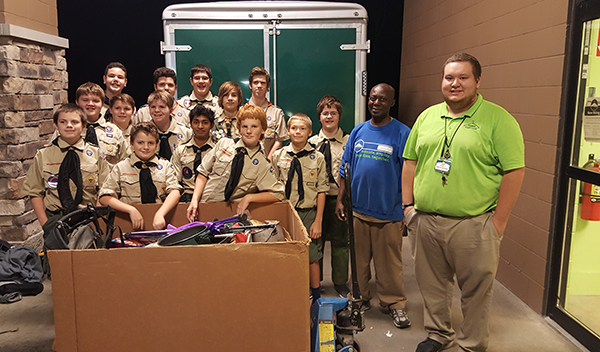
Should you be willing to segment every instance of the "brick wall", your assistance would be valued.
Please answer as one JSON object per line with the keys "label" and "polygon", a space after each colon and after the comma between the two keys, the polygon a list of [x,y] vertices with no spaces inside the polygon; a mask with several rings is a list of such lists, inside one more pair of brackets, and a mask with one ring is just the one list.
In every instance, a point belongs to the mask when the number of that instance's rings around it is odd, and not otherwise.
{"label": "brick wall", "polygon": [[526,172],[520,196],[508,224],[501,248],[501,256],[497,279],[535,310],[541,313],[543,309],[554,174],[568,5],[568,0],[520,0],[506,1],[484,0],[405,0],[400,89],[398,105],[400,120],[411,126],[421,111],[432,104],[442,101],[441,90],[441,66],[448,57],[457,52],[466,51],[479,59],[483,67],[480,91],[485,98],[502,106],[514,115],[520,124],[525,138]]}
{"label": "brick wall", "polygon": [[21,241],[42,230],[29,202],[21,194],[24,177],[37,150],[48,141],[50,134],[54,132],[52,114],[55,106],[67,102],[68,77],[66,67],[65,50],[12,38],[0,37],[0,238],[10,241]]}
{"label": "brick wall", "polygon": [[54,35],[58,35],[57,9],[56,0],[0,0],[0,23],[7,23]]}

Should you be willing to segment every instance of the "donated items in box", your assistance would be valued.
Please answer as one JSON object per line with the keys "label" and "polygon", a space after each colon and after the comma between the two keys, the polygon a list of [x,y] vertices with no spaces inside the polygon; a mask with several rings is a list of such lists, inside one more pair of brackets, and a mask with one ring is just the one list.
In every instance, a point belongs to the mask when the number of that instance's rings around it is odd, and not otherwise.
{"label": "donated items in box", "polygon": [[[250,205],[247,219],[225,220],[236,216],[235,208],[223,203],[199,203],[199,218],[203,223],[180,228],[188,223],[186,216],[187,204],[180,204],[166,216],[166,222],[178,228],[173,234],[180,233],[160,248],[122,248],[49,251],[52,279],[56,336],[54,348],[59,351],[285,351],[310,351],[310,337],[308,258],[308,236],[299,217],[288,201],[278,203]],[[152,217],[161,204],[135,205],[144,217],[146,229],[152,229]],[[115,223],[129,239],[136,238],[127,214],[118,214]],[[138,233],[137,241],[143,242],[152,238]],[[119,230],[114,235],[120,245]],[[252,227],[241,230],[234,227]],[[244,238],[235,234],[248,235]]]}

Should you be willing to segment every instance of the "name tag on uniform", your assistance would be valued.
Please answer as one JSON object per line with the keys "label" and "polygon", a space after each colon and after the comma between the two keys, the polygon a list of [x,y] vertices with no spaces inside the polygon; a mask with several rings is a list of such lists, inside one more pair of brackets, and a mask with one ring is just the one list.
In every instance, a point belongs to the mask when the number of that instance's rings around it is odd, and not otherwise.
{"label": "name tag on uniform", "polygon": [[448,174],[451,164],[451,160],[443,160],[439,159],[436,163],[434,169],[435,171],[440,172],[446,174]]}

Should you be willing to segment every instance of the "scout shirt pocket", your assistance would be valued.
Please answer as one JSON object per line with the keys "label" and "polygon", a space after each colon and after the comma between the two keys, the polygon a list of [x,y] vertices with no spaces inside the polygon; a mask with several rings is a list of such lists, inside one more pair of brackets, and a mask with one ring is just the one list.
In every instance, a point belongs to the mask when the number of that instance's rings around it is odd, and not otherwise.
{"label": "scout shirt pocket", "polygon": [[277,129],[277,117],[279,116],[267,116],[267,128],[265,132],[265,139],[271,139],[275,138],[275,136]]}
{"label": "scout shirt pocket", "polygon": [[107,133],[99,136],[99,141],[100,156],[106,159],[111,165],[115,165],[118,161],[119,149],[119,142],[112,133]]}
{"label": "scout shirt pocket", "polygon": [[123,202],[129,204],[141,204],[141,190],[139,180],[139,173],[123,172],[120,177],[121,196],[120,199]]}
{"label": "scout shirt pocket", "polygon": [[152,170],[152,176],[153,182],[157,189],[157,195],[161,202],[164,202],[167,196],[166,189],[167,187],[165,166],[159,163],[156,168]]}
{"label": "scout shirt pocket", "polygon": [[83,184],[83,189],[87,199],[95,199],[99,188],[98,179],[99,174],[98,165],[95,160],[91,159],[82,158],[81,163],[82,180]]}
{"label": "scout shirt pocket", "polygon": [[216,177],[220,177],[226,175],[228,176],[231,168],[231,164],[236,152],[230,149],[221,149],[216,152],[215,156],[215,160],[213,164],[211,175],[213,175]]}

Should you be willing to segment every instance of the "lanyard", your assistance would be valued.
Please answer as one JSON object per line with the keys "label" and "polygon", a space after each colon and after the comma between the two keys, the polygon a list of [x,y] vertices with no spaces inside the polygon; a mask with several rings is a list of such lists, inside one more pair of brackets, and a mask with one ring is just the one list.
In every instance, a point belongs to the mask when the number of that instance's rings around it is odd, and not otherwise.
{"label": "lanyard", "polygon": [[451,155],[450,154],[449,149],[455,137],[457,132],[460,128],[464,122],[466,118],[466,117],[467,116],[463,117],[459,125],[452,135],[450,140],[448,143],[447,128],[447,118],[445,118],[444,142],[444,144],[441,155],[440,154],[440,159],[444,158],[445,159],[450,159]]}

